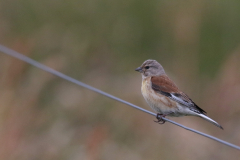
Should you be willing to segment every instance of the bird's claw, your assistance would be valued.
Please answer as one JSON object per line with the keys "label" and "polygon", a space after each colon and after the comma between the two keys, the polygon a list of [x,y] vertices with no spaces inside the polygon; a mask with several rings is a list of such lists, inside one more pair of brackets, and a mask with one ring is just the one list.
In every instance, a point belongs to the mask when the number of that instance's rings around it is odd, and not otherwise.
{"label": "bird's claw", "polygon": [[158,113],[156,117],[157,119],[157,121],[153,121],[160,124],[164,124],[166,121],[162,119],[162,118],[166,116],[167,115],[160,114]]}

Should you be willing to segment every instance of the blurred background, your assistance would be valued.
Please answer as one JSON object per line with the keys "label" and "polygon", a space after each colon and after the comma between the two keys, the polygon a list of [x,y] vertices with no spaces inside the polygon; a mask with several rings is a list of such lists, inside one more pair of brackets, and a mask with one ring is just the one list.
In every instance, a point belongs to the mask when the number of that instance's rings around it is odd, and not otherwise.
{"label": "blurred background", "polygon": [[[141,81],[141,75],[133,70],[147,59],[155,59],[161,63],[172,80],[202,108],[207,111],[208,115],[223,126],[224,130],[220,129],[204,120],[194,117],[169,118],[177,122],[240,146],[240,43],[240,0],[221,1],[198,0],[194,1],[130,0],[44,0],[39,1],[25,0],[0,0],[0,43],[32,58],[67,75],[142,107],[150,110],[143,98],[140,91]],[[9,160],[98,160],[142,160],[177,159],[181,160],[192,159],[200,160],[205,159],[209,160],[216,159],[220,160],[235,159],[240,156],[240,152],[236,150],[190,132],[168,123],[161,125],[154,123],[154,117],[75,85],[6,55],[0,52],[0,159]]]}

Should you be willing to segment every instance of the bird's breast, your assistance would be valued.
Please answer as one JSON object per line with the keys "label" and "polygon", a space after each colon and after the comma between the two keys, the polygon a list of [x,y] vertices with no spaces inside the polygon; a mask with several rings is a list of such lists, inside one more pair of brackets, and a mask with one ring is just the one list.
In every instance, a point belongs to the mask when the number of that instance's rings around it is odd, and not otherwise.
{"label": "bird's breast", "polygon": [[149,99],[150,95],[148,94],[152,94],[149,92],[151,92],[150,88],[151,90],[150,86],[151,88],[150,84],[151,86],[150,81],[150,79],[151,77],[147,78],[146,78],[142,80],[142,84],[141,91],[143,95],[143,96],[146,100]]}
{"label": "bird's breast", "polygon": [[142,80],[142,84],[141,91],[144,98],[147,102],[151,108],[157,112],[163,113],[164,114],[170,112],[171,112],[176,109],[177,105],[175,101],[173,101],[167,97],[158,93],[157,93],[152,89],[151,84],[151,77],[149,77]]}

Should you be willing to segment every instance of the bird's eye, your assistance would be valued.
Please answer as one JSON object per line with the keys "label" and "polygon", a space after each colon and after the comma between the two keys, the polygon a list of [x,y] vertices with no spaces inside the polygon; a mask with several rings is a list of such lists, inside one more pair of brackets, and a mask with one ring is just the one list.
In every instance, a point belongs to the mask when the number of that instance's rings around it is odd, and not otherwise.
{"label": "bird's eye", "polygon": [[149,66],[146,66],[145,69],[149,69]]}

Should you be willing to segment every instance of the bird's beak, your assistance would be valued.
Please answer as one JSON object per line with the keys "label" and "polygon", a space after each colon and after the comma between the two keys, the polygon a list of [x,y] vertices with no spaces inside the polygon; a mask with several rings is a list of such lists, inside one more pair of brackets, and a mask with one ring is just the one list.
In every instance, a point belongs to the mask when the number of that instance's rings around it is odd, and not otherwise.
{"label": "bird's beak", "polygon": [[140,67],[136,68],[135,71],[137,71],[141,73],[143,72],[142,68]]}

